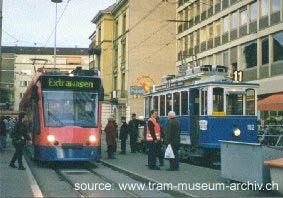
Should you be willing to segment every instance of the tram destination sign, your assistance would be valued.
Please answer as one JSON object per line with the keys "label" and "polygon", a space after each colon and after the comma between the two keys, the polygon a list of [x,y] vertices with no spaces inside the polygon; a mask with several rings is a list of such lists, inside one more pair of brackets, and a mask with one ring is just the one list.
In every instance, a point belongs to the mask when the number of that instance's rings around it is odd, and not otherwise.
{"label": "tram destination sign", "polygon": [[100,79],[98,78],[75,77],[64,76],[42,76],[41,79],[42,84],[42,88],[55,89],[63,89],[82,90],[96,90],[100,88]]}

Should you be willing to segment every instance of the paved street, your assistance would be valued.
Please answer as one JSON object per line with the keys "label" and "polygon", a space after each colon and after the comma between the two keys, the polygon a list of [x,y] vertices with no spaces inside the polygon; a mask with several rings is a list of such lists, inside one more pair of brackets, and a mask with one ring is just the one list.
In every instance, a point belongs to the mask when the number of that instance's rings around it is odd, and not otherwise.
{"label": "paved street", "polygon": [[[0,164],[0,197],[37,197],[42,195],[46,197],[78,197],[82,196],[89,197],[204,197],[208,196],[217,197],[263,197],[280,196],[276,192],[272,192],[245,190],[234,190],[228,189],[229,184],[220,175],[220,170],[216,170],[188,164],[181,163],[180,167],[180,171],[175,172],[165,171],[168,166],[168,161],[165,161],[165,166],[157,171],[149,170],[147,166],[147,155],[140,153],[131,153],[129,152],[125,155],[118,154],[120,149],[118,143],[118,151],[116,155],[116,159],[106,159],[106,146],[104,142],[104,135],[103,133],[102,144],[102,158],[100,163],[41,163],[32,161],[26,154],[27,162],[24,166],[29,167],[24,171],[10,168],[8,165],[14,149],[11,146],[1,153]],[[219,189],[201,190],[196,188],[197,184],[204,184],[213,185],[220,183],[225,184],[225,189]],[[125,184],[133,186],[134,185],[139,186],[139,188],[132,189],[128,186],[122,190]],[[168,190],[163,185],[166,184],[172,184],[173,188]],[[182,187],[185,188],[184,184],[188,184],[190,189],[178,189]],[[192,190],[193,186],[197,189]]]}

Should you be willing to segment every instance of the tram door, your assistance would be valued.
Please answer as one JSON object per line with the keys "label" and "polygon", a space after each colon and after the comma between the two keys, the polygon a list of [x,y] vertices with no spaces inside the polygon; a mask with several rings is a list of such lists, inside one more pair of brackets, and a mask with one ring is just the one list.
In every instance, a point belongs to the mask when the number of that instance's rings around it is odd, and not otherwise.
{"label": "tram door", "polygon": [[194,146],[198,146],[199,142],[199,105],[199,90],[197,89],[192,89],[190,90],[189,99],[190,118],[191,128],[191,133],[192,143]]}

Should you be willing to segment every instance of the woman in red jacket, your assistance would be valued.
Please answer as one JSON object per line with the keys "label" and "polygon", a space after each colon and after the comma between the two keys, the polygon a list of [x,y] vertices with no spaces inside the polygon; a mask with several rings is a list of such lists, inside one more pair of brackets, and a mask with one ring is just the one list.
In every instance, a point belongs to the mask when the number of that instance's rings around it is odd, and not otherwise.
{"label": "woman in red jacket", "polygon": [[108,118],[108,122],[104,130],[106,134],[107,151],[108,153],[108,159],[115,159],[114,154],[115,145],[116,141],[116,135],[115,133],[116,129],[115,127],[113,118]]}

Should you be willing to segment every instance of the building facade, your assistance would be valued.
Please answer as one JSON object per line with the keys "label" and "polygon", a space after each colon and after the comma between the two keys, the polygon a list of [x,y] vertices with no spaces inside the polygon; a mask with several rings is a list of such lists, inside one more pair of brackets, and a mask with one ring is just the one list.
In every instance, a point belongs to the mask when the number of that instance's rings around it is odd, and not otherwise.
{"label": "building facade", "polygon": [[[111,14],[113,18],[113,23],[112,46],[111,50],[112,54],[112,63],[111,67],[112,71],[111,75],[104,77],[104,83],[110,82],[105,78],[109,78],[111,82],[110,98],[111,112],[117,119],[124,114],[130,120],[130,114],[134,112],[139,116],[144,114],[144,105],[143,94],[151,90],[152,85],[158,83],[163,75],[174,74],[176,71],[175,67],[176,59],[176,24],[167,21],[176,17],[176,5],[165,1],[155,0],[138,1],[132,0],[120,0],[111,7]],[[103,27],[96,23],[96,42],[101,28],[101,32],[103,32]],[[100,59],[100,63],[96,60],[97,64],[103,65],[105,60]]]}
{"label": "building facade", "polygon": [[203,65],[207,64],[222,65],[232,68],[234,71],[239,70],[243,71],[243,81],[248,81],[260,83],[259,93],[261,97],[267,94],[282,92],[283,76],[283,0],[248,0],[244,1],[236,0],[209,0],[203,1],[197,0],[193,1],[183,0],[179,0],[177,8],[178,27],[177,28],[177,52],[178,59],[176,66],[180,68],[181,65],[185,63],[187,67],[192,67],[196,65]]}
{"label": "building facade", "polygon": [[49,69],[69,72],[77,67],[81,67],[84,69],[89,69],[89,63],[88,48],[57,48],[56,63],[56,68],[54,68],[54,48],[29,47],[9,46],[2,46],[2,64],[0,72],[1,80],[1,85],[7,89],[12,93],[9,103],[11,104],[11,109],[16,111],[19,110],[19,104],[27,87],[29,84],[37,69],[44,67],[47,71]]}

